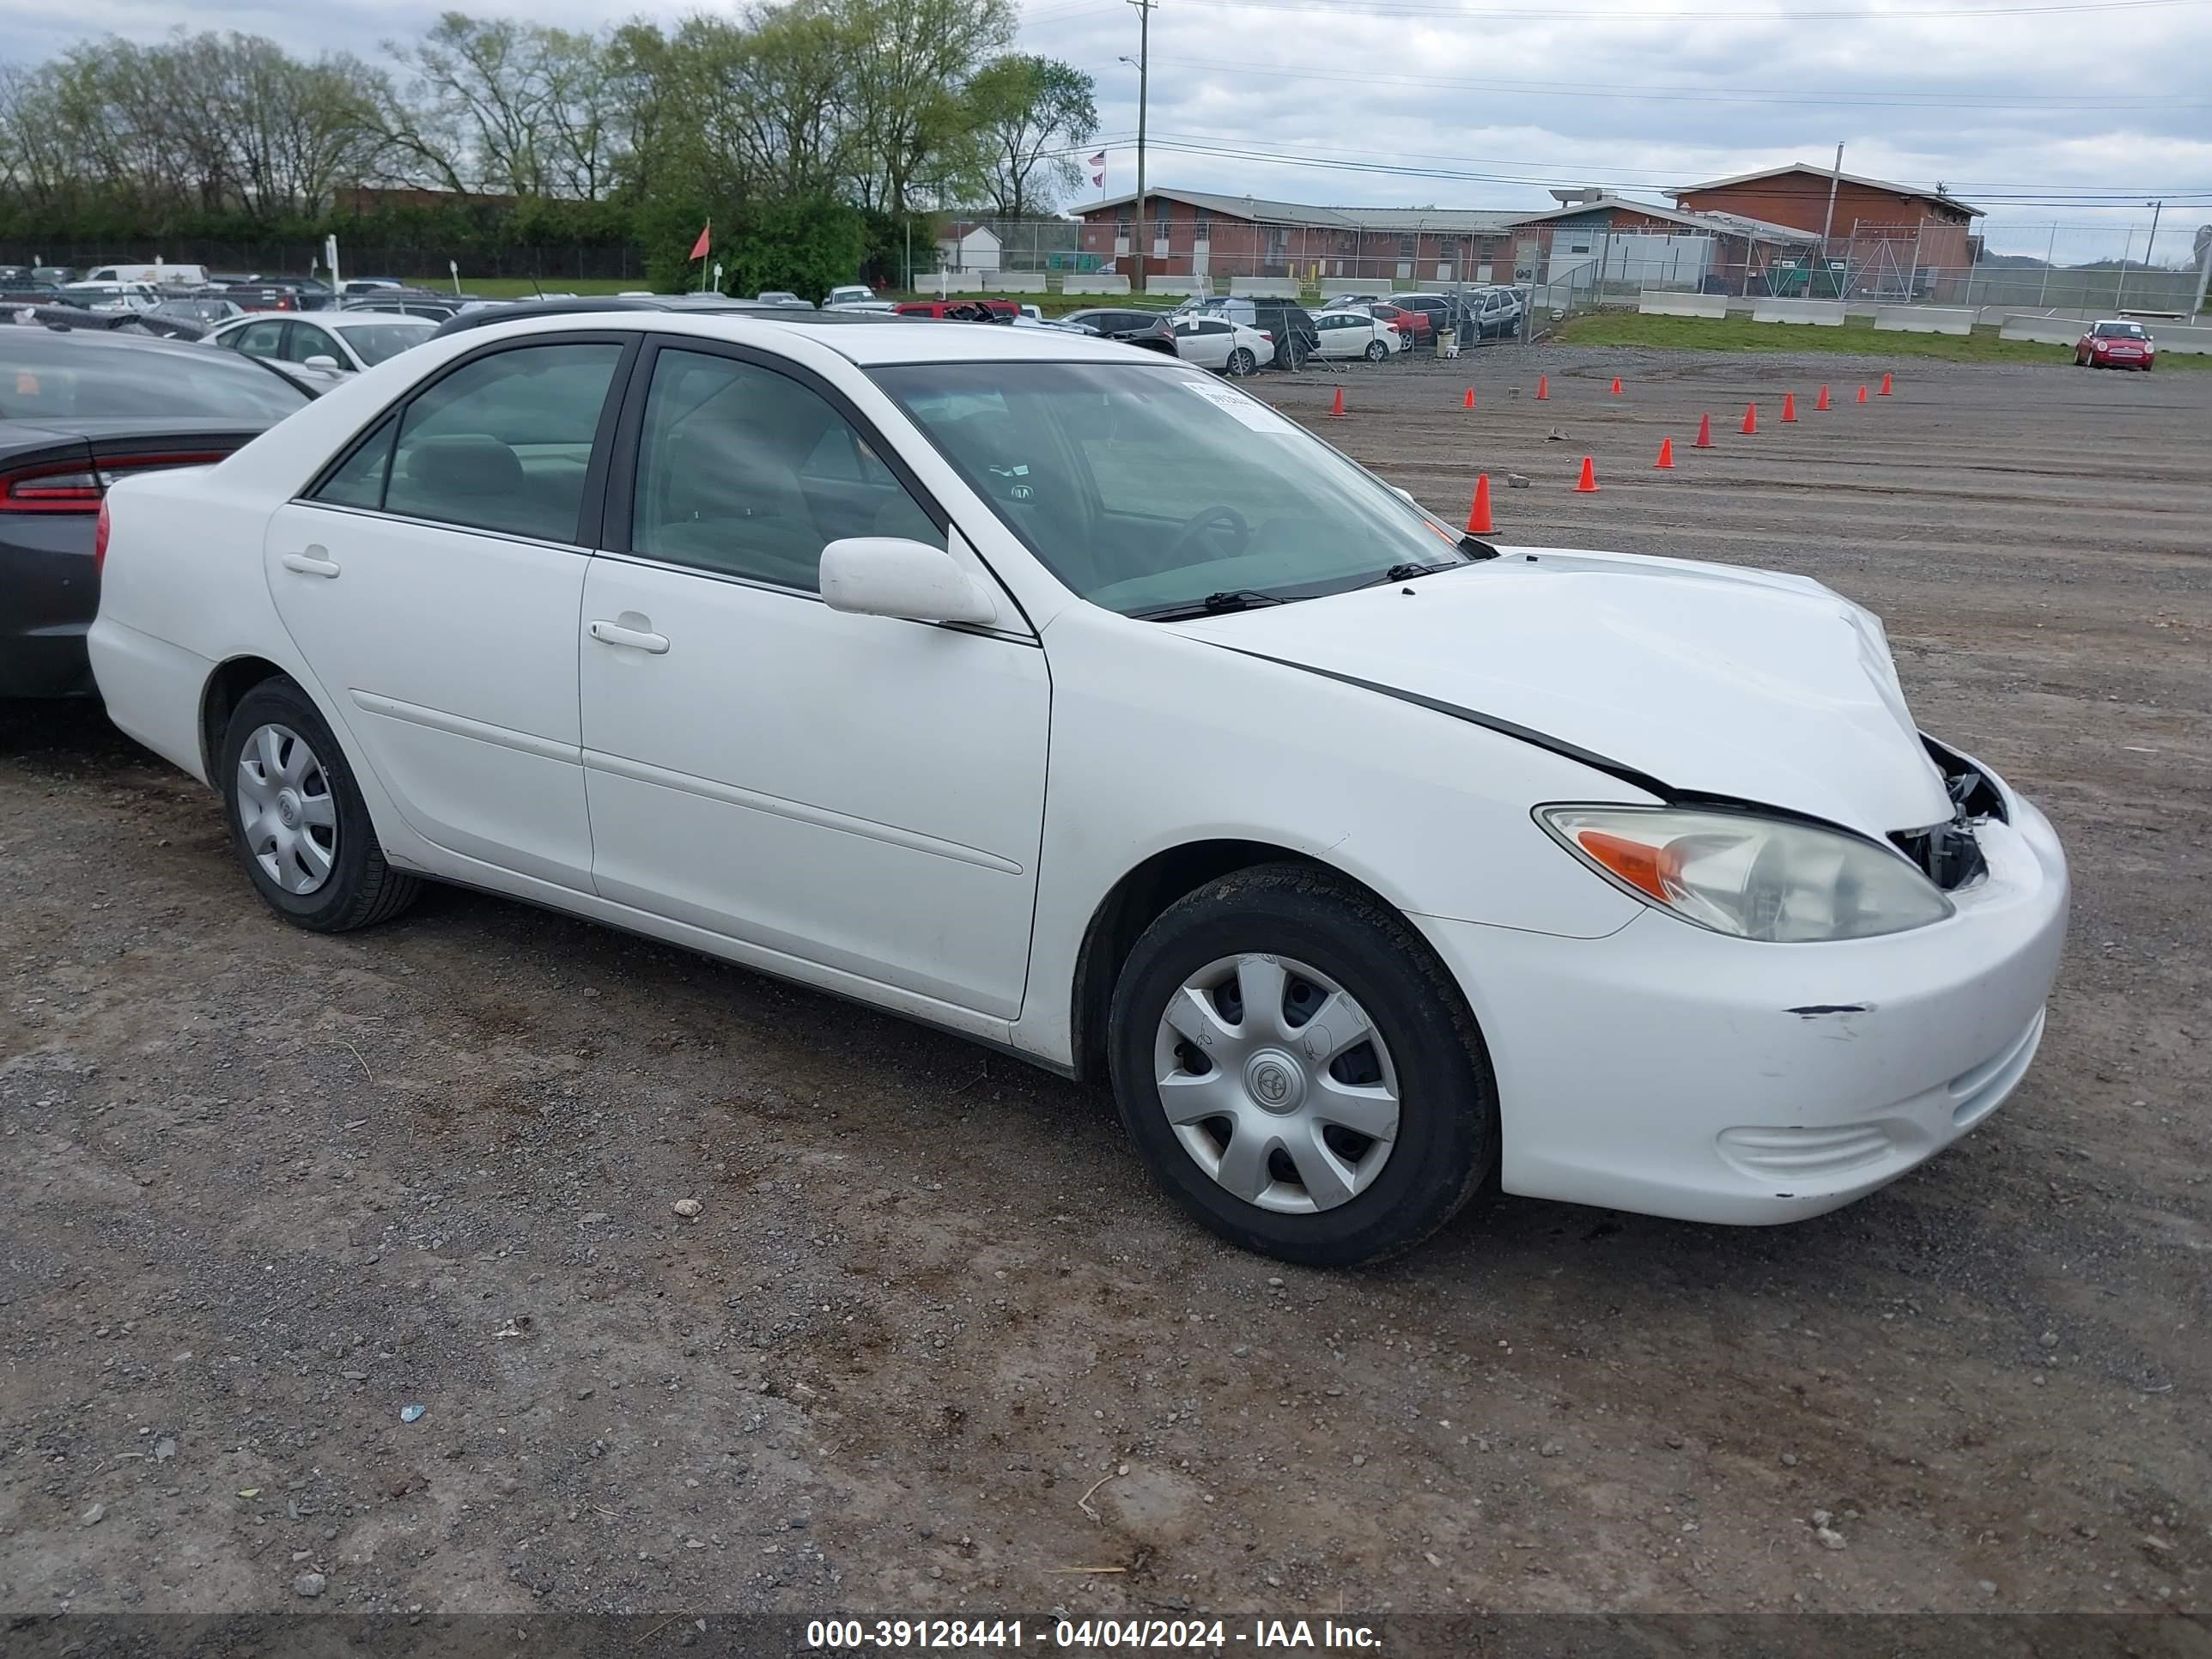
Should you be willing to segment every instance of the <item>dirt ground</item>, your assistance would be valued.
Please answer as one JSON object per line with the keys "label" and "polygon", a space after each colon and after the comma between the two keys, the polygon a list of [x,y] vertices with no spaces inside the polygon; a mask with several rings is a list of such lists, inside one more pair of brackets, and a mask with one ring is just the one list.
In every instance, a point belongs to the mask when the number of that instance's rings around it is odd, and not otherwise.
{"label": "dirt ground", "polygon": [[[2196,1611],[2212,1592],[2212,376],[1913,365],[1888,399],[1851,401],[1881,362],[1542,348],[1343,374],[1348,417],[1325,417],[1333,379],[1266,377],[1255,388],[1455,519],[1486,467],[1503,540],[1691,556],[1807,572],[1882,612],[1918,716],[2039,799],[2065,836],[2078,886],[2069,955],[2039,1062],[2012,1103],[1953,1152],[1852,1209],[1781,1230],[1728,1231],[1504,1199],[1387,1269],[1316,1273],[1229,1251],[1154,1194],[1102,1097],[947,1038],[714,963],[515,904],[445,890],[383,930],[323,939],[275,921],[230,862],[216,800],[75,707],[0,713],[0,1612],[207,1612],[307,1607],[349,1612],[1011,1613],[1942,1610]],[[1588,453],[1599,493],[1569,489]],[[1710,411],[1717,447],[1686,447]]]}

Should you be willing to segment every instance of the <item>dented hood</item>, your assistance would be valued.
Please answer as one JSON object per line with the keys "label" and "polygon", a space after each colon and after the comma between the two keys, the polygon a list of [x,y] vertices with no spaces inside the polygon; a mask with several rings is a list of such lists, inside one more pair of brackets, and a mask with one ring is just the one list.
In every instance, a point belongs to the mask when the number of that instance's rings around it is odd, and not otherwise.
{"label": "dented hood", "polygon": [[1510,548],[1498,559],[1396,585],[1174,624],[1183,631],[1229,647],[1395,690],[1516,725],[1650,775],[1674,790],[1722,795],[1810,814],[1875,836],[1942,823],[1954,809],[1903,697],[1879,621],[1862,608],[1807,578],[1689,562],[1559,550]]}

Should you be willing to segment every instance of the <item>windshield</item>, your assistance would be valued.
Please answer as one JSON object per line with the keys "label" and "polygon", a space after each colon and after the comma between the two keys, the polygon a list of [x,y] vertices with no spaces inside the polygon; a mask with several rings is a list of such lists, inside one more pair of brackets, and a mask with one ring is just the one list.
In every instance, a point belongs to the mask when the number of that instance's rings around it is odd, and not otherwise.
{"label": "windshield", "polygon": [[2125,322],[2106,322],[2097,325],[2094,332],[2099,337],[2143,338],[2147,332],[2141,325]]}
{"label": "windshield", "polygon": [[1374,580],[1393,568],[1468,562],[1455,535],[1379,481],[1263,404],[1192,369],[1146,365],[961,363],[882,368],[873,376],[1006,523],[1065,585],[1090,601],[1127,615],[1191,605],[1232,590],[1288,600],[1339,592]]}
{"label": "windshield", "polygon": [[430,337],[436,325],[427,319],[347,326],[343,331],[347,342],[365,364],[376,365]]}

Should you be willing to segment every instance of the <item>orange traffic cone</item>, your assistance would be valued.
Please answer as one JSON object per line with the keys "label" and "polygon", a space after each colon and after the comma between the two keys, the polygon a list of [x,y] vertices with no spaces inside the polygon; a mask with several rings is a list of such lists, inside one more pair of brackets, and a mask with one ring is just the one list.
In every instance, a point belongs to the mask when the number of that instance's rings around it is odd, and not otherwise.
{"label": "orange traffic cone", "polygon": [[1714,447],[1711,437],[1710,414],[1702,415],[1698,435],[1692,447]]}
{"label": "orange traffic cone", "polygon": [[1535,395],[1536,400],[1548,400],[1547,381],[1547,376],[1540,374],[1539,384]]}
{"label": "orange traffic cone", "polygon": [[1492,514],[1490,486],[1486,473],[1479,475],[1466,527],[1468,534],[1484,535],[1495,532]]}
{"label": "orange traffic cone", "polygon": [[1795,423],[1797,418],[1795,407],[1793,392],[1785,392],[1781,417],[1782,422],[1785,423]]}
{"label": "orange traffic cone", "polygon": [[1757,423],[1756,404],[1747,404],[1740,431],[1746,434],[1755,434],[1758,429]]}
{"label": "orange traffic cone", "polygon": [[1331,417],[1342,418],[1346,414],[1343,388],[1340,386],[1335,389],[1333,404],[1328,413]]}
{"label": "orange traffic cone", "polygon": [[1463,406],[1466,410],[1474,410],[1477,407],[1474,390],[1470,386],[1466,391]]}
{"label": "orange traffic cone", "polygon": [[1868,387],[1863,384],[1858,389],[1856,398],[1856,402],[1861,404],[1866,404],[1869,399]]}
{"label": "orange traffic cone", "polygon": [[1616,376],[1612,379],[1610,388],[1610,395],[1620,396],[1622,392],[1622,385],[1620,378]]}
{"label": "orange traffic cone", "polygon": [[1674,466],[1671,436],[1662,440],[1655,465],[1655,470],[1671,470]]}
{"label": "orange traffic cone", "polygon": [[1887,397],[1892,395],[1892,374],[1885,371],[1877,395]]}
{"label": "orange traffic cone", "polygon": [[1583,462],[1580,477],[1574,489],[1576,493],[1595,493],[1599,489],[1595,477],[1594,459],[1586,455]]}
{"label": "orange traffic cone", "polygon": [[1830,391],[1828,386],[1823,383],[1820,390],[1815,405],[1816,411],[1825,411],[1831,408]]}

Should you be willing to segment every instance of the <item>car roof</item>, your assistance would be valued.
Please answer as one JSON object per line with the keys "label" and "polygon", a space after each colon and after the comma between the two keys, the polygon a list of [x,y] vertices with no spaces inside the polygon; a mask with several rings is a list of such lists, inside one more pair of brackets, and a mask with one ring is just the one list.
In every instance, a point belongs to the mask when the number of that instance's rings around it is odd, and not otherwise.
{"label": "car roof", "polygon": [[308,321],[317,325],[334,328],[342,332],[353,327],[382,324],[419,324],[427,328],[435,328],[436,319],[411,315],[399,311],[360,308],[286,314],[290,319]]}
{"label": "car roof", "polygon": [[1000,362],[1084,361],[1160,363],[1162,354],[1068,331],[1020,328],[962,320],[885,313],[854,313],[756,307],[723,311],[638,309],[626,314],[577,315],[530,307],[532,314],[478,325],[472,333],[494,325],[516,337],[593,325],[777,347],[804,338],[826,348],[860,367],[958,362]]}

